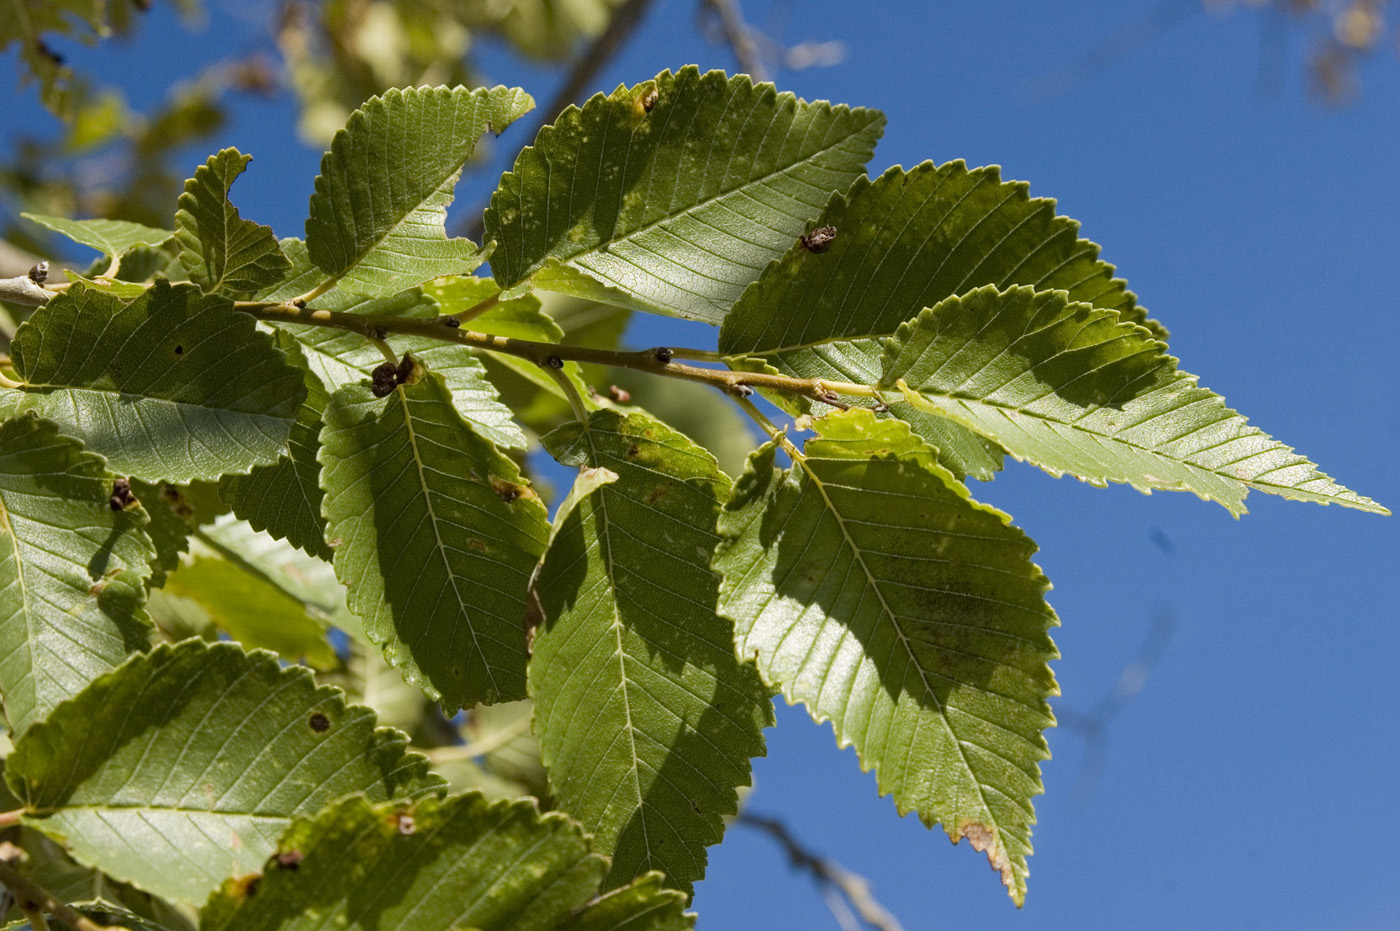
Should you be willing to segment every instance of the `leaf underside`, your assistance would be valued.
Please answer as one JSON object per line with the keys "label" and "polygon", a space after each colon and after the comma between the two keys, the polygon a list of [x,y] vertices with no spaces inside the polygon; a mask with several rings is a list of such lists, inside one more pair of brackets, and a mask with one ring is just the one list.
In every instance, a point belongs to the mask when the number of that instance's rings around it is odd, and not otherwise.
{"label": "leaf underside", "polygon": [[386,658],[429,695],[450,708],[525,697],[525,598],[530,574],[545,544],[548,517],[536,494],[525,485],[516,465],[475,432],[456,412],[440,376],[431,374],[415,385],[402,385],[380,400],[362,385],[339,389],[330,397],[321,438],[322,487],[326,492],[324,510],[338,577],[348,586],[350,607],[363,621],[369,639],[384,646]]}
{"label": "leaf underside", "polygon": [[445,228],[446,210],[462,167],[484,132],[499,132],[534,106],[532,98],[521,90],[501,87],[477,90],[438,88],[392,89],[372,99],[354,113],[323,158],[306,225],[306,240],[311,260],[348,292],[371,295],[389,295],[442,275],[467,274],[483,262],[486,255],[467,239],[447,239]]}
{"label": "leaf underside", "polygon": [[294,816],[312,813],[347,795],[361,793],[371,801],[389,801],[438,792],[442,781],[427,773],[425,757],[405,753],[406,737],[376,725],[373,711],[345,704],[340,691],[315,685],[305,667],[280,667],[273,653],[246,653],[235,644],[193,641],[157,647],[104,676],[32,727],[17,743],[4,771],[8,785],[26,805],[25,823],[66,844],[76,860],[172,901],[197,906],[227,878],[259,869]]}
{"label": "leaf underside", "polygon": [[157,247],[168,241],[175,235],[173,231],[157,229],[129,221],[101,219],[73,220],[64,217],[21,213],[22,217],[63,235],[75,242],[98,250],[108,256],[120,256],[129,250],[139,246]]}
{"label": "leaf underside", "polygon": [[482,931],[531,931],[612,929],[634,931],[678,931],[693,925],[682,913],[682,896],[659,888],[654,875],[625,890],[628,900],[589,902],[607,866],[576,825],[558,813],[541,815],[532,801],[519,799],[489,803],[477,792],[442,800],[421,799],[412,805],[371,805],[359,798],[349,799],[309,819],[299,819],[281,840],[281,851],[296,853],[294,869],[271,861],[252,894],[245,883],[229,883],[202,909],[201,926],[206,931],[312,931],[323,927],[373,928],[379,931],[452,931],[463,927]]}
{"label": "leaf underside", "polygon": [[147,644],[149,623],[143,610],[145,579],[150,575],[154,549],[142,526],[147,522],[140,509],[111,509],[113,481],[100,457],[84,451],[78,440],[61,434],[57,425],[29,414],[0,424],[0,693],[12,733],[20,734],[58,704]]}
{"label": "leaf underside", "polygon": [[128,303],[78,284],[37,310],[19,329],[9,353],[24,386],[18,391],[0,391],[0,414],[33,408],[82,440],[88,449],[107,457],[111,470],[150,481],[184,482],[251,470],[252,466],[273,463],[282,455],[305,391],[300,374],[256,327],[252,318],[235,312],[227,299],[201,296],[197,287],[157,281],[147,293]]}
{"label": "leaf underside", "polygon": [[[1154,326],[1122,280],[1113,277],[1114,267],[1098,260],[1099,246],[1078,237],[1079,223],[1055,214],[1055,201],[1029,197],[1025,182],[1002,182],[997,167],[970,169],[956,160],[938,167],[926,162],[907,172],[893,167],[876,180],[858,179],[845,197],[834,197],[818,223],[835,228],[837,237],[823,253],[794,246],[740,300],[722,326],[718,348],[727,356],[761,356],[783,374],[872,385],[880,376],[881,340],[928,306],[983,285],[1033,285],[1037,290],[1066,289],[1077,300],[1117,311],[1126,318]],[[896,402],[890,413],[906,421],[940,451],[943,463],[956,472],[987,480],[1001,467],[1002,451],[988,439],[949,421]]]}
{"label": "leaf underside", "polygon": [[1295,499],[1389,513],[1375,502],[1335,483],[1305,458],[1254,427],[1190,375],[1176,369],[1176,360],[1144,329],[1122,321],[1117,314],[1070,301],[1065,292],[986,288],[942,302],[901,327],[886,346],[881,388],[907,385],[906,395],[914,405],[951,418],[992,439],[1016,456],[1058,475],[1069,473],[1101,486],[1110,481],[1129,483],[1140,490],[1187,490],[1220,503],[1238,517],[1250,488]]}
{"label": "leaf underside", "polygon": [[540,286],[649,311],[717,323],[748,284],[806,230],[834,191],[845,190],[863,171],[885,122],[880,112],[803,101],[742,75],[731,78],[716,70],[704,74],[692,66],[607,96],[597,95],[580,109],[569,108],[520,154],[512,171],[504,175],[485,217],[487,235],[498,244],[491,263],[498,281],[507,289],[538,275]]}
{"label": "leaf underside", "polygon": [[875,768],[881,793],[892,793],[900,813],[915,810],[926,824],[942,823],[954,842],[966,837],[989,858],[1018,905],[1024,898],[1033,811],[1030,800],[1042,791],[1038,763],[1048,755],[1042,730],[1054,723],[1046,700],[1057,691],[1046,663],[1057,655],[1047,632],[1056,618],[1043,599],[1048,584],[1031,559],[1035,546],[1006,516],[971,499],[965,487],[936,462],[934,451],[897,421],[879,421],[867,410],[823,417],[800,462],[787,471],[773,468],[773,443],[756,452],[718,522],[722,542],[714,564],[721,574],[720,610],[735,621],[737,647],[791,701],[802,701],[817,720],[831,720],[841,746],[854,745],[865,768]]}
{"label": "leaf underside", "polygon": [[[535,702],[535,726],[556,803],[581,822],[613,864],[607,885],[619,885],[653,868],[666,872],[669,881],[688,892],[705,871],[705,847],[721,841],[724,816],[737,812],[737,787],[750,784],[750,758],[764,753],[763,727],[772,723],[769,694],[751,666],[736,661],[731,623],[716,614],[718,581],[708,564],[717,539],[713,529],[728,483],[710,454],[662,424],[643,415],[598,411],[583,425],[573,424],[551,434],[546,443],[557,459],[585,468],[578,485],[559,517],[535,585],[545,619],[536,632],[529,669],[530,693]],[[598,481],[600,471],[616,480]]]}

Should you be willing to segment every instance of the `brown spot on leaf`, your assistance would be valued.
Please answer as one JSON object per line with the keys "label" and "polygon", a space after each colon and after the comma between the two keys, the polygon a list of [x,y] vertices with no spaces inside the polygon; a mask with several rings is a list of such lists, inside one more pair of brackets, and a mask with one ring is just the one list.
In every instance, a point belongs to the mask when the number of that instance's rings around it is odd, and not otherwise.
{"label": "brown spot on leaf", "polygon": [[297,870],[304,859],[304,854],[297,850],[290,850],[286,851],[279,851],[272,859],[272,865],[276,868],[293,871]]}
{"label": "brown spot on leaf", "polygon": [[803,248],[812,253],[820,254],[827,251],[837,235],[837,229],[833,226],[821,226],[801,236],[799,240]]}
{"label": "brown spot on leaf", "polygon": [[645,91],[640,99],[641,105],[644,111],[648,113],[652,111],[659,99],[659,90],[654,86],[649,88]]}
{"label": "brown spot on leaf", "polygon": [[395,828],[399,834],[405,836],[412,835],[416,830],[416,824],[414,818],[409,814],[405,812],[398,812],[395,816]]}
{"label": "brown spot on leaf", "polygon": [[1014,870],[1005,848],[1001,842],[996,830],[978,822],[972,821],[958,825],[959,839],[966,836],[974,849],[987,855],[992,868],[1000,873],[1004,885],[1012,889],[1015,879]]}
{"label": "brown spot on leaf", "polygon": [[318,711],[311,714],[308,720],[308,725],[313,732],[319,733],[323,733],[330,729],[331,723],[327,715]]}
{"label": "brown spot on leaf", "polygon": [[522,497],[533,495],[532,491],[527,486],[502,479],[492,477],[491,484],[493,490],[505,503],[510,503]]}
{"label": "brown spot on leaf", "polygon": [[635,457],[639,454],[640,450],[639,446],[636,444],[632,444],[627,451],[626,455],[629,457]]}
{"label": "brown spot on leaf", "polygon": [[139,504],[138,500],[131,490],[130,478],[120,477],[114,481],[112,491],[109,498],[109,506],[111,510],[119,512],[133,508]]}
{"label": "brown spot on leaf", "polygon": [[613,401],[617,403],[624,404],[630,403],[631,397],[629,392],[615,385],[609,386],[609,394]]}

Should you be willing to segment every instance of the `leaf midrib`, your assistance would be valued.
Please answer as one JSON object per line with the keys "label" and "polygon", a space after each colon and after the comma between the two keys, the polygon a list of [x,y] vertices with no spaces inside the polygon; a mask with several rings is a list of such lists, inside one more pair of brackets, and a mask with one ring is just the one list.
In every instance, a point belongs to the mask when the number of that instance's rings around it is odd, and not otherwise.
{"label": "leaf midrib", "polygon": [[836,520],[844,540],[854,555],[871,589],[875,592],[881,608],[896,632],[910,662],[917,671],[925,692],[937,706],[937,718],[947,729],[964,768],[977,790],[987,822],[995,827],[999,836],[1000,826],[987,798],[986,788],[976,775],[961,740],[954,731],[952,724],[947,715],[947,709],[931,686],[923,668],[911,648],[897,616],[886,601],[878,581],[865,562],[862,552],[851,537],[843,517],[827,493],[825,486],[810,463],[808,456],[799,453],[792,457],[803,469],[819,492],[828,510]]}

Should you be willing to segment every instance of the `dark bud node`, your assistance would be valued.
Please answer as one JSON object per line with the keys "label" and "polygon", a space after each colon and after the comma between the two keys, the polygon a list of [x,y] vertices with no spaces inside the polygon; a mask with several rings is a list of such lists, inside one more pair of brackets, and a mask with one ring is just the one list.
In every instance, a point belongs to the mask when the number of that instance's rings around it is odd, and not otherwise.
{"label": "dark bud node", "polygon": [[545,358],[544,363],[545,367],[552,369],[558,370],[563,368],[565,362],[558,356],[552,355]]}
{"label": "dark bud node", "polygon": [[631,400],[631,396],[629,392],[615,385],[609,386],[609,395],[614,402],[621,404],[628,404]]}
{"label": "dark bud node", "polygon": [[381,326],[376,326],[371,329],[369,334],[372,339],[382,341],[387,338],[387,331],[385,327]]}
{"label": "dark bud node", "polygon": [[299,310],[305,309],[306,305],[306,301],[301,298],[296,298],[291,302],[293,306]]}
{"label": "dark bud node", "polygon": [[654,356],[657,361],[666,364],[672,361],[675,352],[670,348],[666,347],[658,347],[653,350]]}
{"label": "dark bud node", "polygon": [[809,233],[802,235],[799,240],[803,248],[810,252],[819,254],[827,251],[837,235],[837,229],[833,226],[823,226],[815,229]]}
{"label": "dark bud node", "polygon": [[36,50],[55,65],[62,66],[65,62],[65,57],[54,50],[42,40],[37,40],[35,43]]}
{"label": "dark bud node", "polygon": [[48,277],[49,265],[48,261],[40,261],[29,269],[28,276],[34,283],[39,284],[45,283]]}
{"label": "dark bud node", "polygon": [[735,384],[730,387],[731,392],[738,397],[743,398],[748,398],[753,394],[753,390],[750,386],[742,384]]}
{"label": "dark bud node", "polygon": [[112,511],[122,511],[135,506],[139,503],[131,488],[130,479],[125,477],[115,479],[109,501],[109,505]]}
{"label": "dark bud node", "polygon": [[382,398],[391,393],[398,384],[396,366],[389,362],[385,362],[375,368],[371,374],[371,390],[375,397]]}
{"label": "dark bud node", "polygon": [[458,328],[462,325],[458,318],[451,316],[443,317],[442,323],[449,328]]}

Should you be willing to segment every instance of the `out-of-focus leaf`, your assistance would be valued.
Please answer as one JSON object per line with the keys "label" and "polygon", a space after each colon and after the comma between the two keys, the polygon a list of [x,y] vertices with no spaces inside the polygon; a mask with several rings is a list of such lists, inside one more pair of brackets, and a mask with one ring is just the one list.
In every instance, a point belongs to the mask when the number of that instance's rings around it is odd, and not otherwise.
{"label": "out-of-focus leaf", "polygon": [[771,260],[782,255],[824,207],[833,192],[844,191],[863,171],[885,122],[879,112],[807,102],[741,75],[730,78],[718,71],[702,74],[694,66],[589,101],[582,109],[569,108],[522,153],[501,183],[486,213],[486,234],[499,243],[491,262],[498,281],[509,289],[543,272],[549,287],[588,298],[616,301],[596,292],[603,285],[638,309],[718,323],[743,290]]}
{"label": "out-of-focus leaf", "polygon": [[20,328],[10,349],[16,372],[25,384],[19,391],[0,391],[0,414],[34,408],[83,440],[88,449],[106,456],[113,470],[153,482],[210,479],[276,461],[281,455],[306,392],[301,375],[256,327],[253,318],[234,312],[228,300],[202,297],[196,287],[158,281],[146,294],[130,303],[75,285],[36,311]]}
{"label": "out-of-focus leaf", "polygon": [[21,78],[24,84],[30,78],[37,79],[41,85],[41,95],[46,107],[60,115],[66,115],[71,107],[70,70],[63,65],[63,59],[49,46],[49,38],[56,36],[88,38],[105,31],[102,0],[5,0],[0,5],[0,52],[7,51],[11,43],[18,43],[20,58],[29,72]]}
{"label": "out-of-focus leaf", "polygon": [[501,88],[470,90],[461,87],[392,89],[357,110],[323,158],[305,230],[310,259],[348,292],[378,296],[389,295],[440,276],[468,273],[485,261],[485,254],[466,239],[447,239],[445,229],[446,210],[463,164],[484,132],[499,132],[534,106],[532,98],[519,89]]}
{"label": "out-of-focus leaf", "polygon": [[26,806],[24,823],[66,843],[75,860],[177,903],[199,904],[227,878],[260,868],[293,817],[318,811],[336,799],[361,792],[372,803],[436,793],[442,782],[428,773],[423,756],[405,753],[405,738],[393,730],[377,728],[371,710],[345,704],[338,690],[316,687],[306,667],[280,667],[273,653],[248,654],[235,644],[190,642],[160,646],[104,676],[25,733],[7,762],[6,782]]}
{"label": "out-of-focus leaf", "polygon": [[121,663],[129,653],[148,644],[148,621],[141,605],[155,550],[144,530],[145,516],[138,508],[112,507],[115,478],[107,472],[100,457],[84,451],[78,440],[62,434],[56,425],[31,414],[0,423],[0,690],[11,731],[18,735],[60,702],[85,688],[91,680]]}

